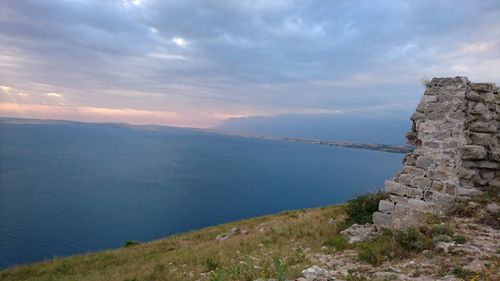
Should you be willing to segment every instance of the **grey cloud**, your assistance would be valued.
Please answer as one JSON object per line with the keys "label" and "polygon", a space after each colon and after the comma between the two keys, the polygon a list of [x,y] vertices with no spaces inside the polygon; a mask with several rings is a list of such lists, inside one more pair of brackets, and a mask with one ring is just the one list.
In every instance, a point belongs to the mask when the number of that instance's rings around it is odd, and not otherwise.
{"label": "grey cloud", "polygon": [[[472,79],[498,79],[500,75],[500,40],[500,5],[498,1],[287,1],[165,1],[143,0],[139,6],[126,5],[126,0],[106,1],[21,1],[0,1],[0,65],[4,66],[0,73],[0,84],[36,91],[36,83],[48,84],[53,91],[66,91],[74,103],[101,106],[139,106],[143,109],[166,109],[226,111],[232,109],[272,114],[314,109],[349,110],[374,106],[400,107],[410,109],[420,93],[419,79],[423,76],[470,75]],[[188,41],[187,46],[178,46],[171,41],[176,36]],[[494,70],[485,71],[486,65]]]}

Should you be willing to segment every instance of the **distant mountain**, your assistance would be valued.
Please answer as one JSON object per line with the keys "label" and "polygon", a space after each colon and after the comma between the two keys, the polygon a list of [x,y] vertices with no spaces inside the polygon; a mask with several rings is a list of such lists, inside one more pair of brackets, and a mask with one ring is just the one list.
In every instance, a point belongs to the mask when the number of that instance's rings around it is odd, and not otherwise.
{"label": "distant mountain", "polygon": [[294,114],[290,115],[279,115],[267,117],[256,117],[236,118],[230,119],[218,126],[214,128],[221,131],[226,132],[264,136],[288,137],[312,139],[385,144],[405,144],[405,133],[411,128],[411,124],[408,118],[389,116],[362,116],[351,114],[317,114],[307,115]]}

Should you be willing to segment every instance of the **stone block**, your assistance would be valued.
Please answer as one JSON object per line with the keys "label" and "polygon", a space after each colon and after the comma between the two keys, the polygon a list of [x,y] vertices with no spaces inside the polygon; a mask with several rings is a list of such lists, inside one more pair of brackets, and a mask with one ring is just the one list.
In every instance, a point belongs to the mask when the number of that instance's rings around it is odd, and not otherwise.
{"label": "stone block", "polygon": [[411,177],[407,174],[400,174],[397,179],[399,183],[401,183],[405,185],[411,185],[411,183],[412,177]]}
{"label": "stone block", "polygon": [[493,122],[487,122],[477,121],[475,122],[471,122],[468,127],[470,131],[474,132],[487,133],[495,133],[497,130],[497,125]]}
{"label": "stone block", "polygon": [[500,162],[500,147],[494,147],[490,149],[489,158],[497,162]]}
{"label": "stone block", "polygon": [[471,160],[476,160],[485,159],[487,155],[486,149],[482,146],[476,145],[467,145],[461,148],[462,158],[462,159]]}
{"label": "stone block", "polygon": [[410,119],[414,121],[419,120],[423,120],[427,118],[427,115],[423,113],[417,112],[415,112],[411,117]]}
{"label": "stone block", "polygon": [[466,97],[468,100],[475,101],[481,101],[482,99],[481,97],[477,92],[473,91],[470,91],[466,92]]}
{"label": "stone block", "polygon": [[413,186],[420,189],[430,189],[432,182],[432,180],[428,178],[424,177],[416,177],[412,179],[412,186]]}
{"label": "stone block", "polygon": [[379,206],[378,208],[380,212],[386,213],[390,213],[394,212],[395,206],[394,202],[392,202],[388,200],[383,200],[379,201]]}
{"label": "stone block", "polygon": [[391,228],[392,221],[392,217],[390,214],[379,212],[375,212],[373,215],[373,220],[374,224],[378,227],[385,228]]}
{"label": "stone block", "polygon": [[443,190],[444,186],[444,185],[441,181],[435,180],[433,180],[431,186],[432,190],[440,191]]}
{"label": "stone block", "polygon": [[424,142],[423,145],[430,148],[439,148],[440,146],[438,142],[430,141],[426,141],[428,142]]}
{"label": "stone block", "polygon": [[435,208],[435,206],[436,204],[432,202],[427,202],[419,199],[415,199],[411,198],[408,200],[408,204],[410,208],[427,212],[432,212]]}
{"label": "stone block", "polygon": [[387,193],[394,194],[402,196],[404,196],[406,192],[406,185],[399,183],[396,182],[392,180],[386,180],[384,186],[386,194]]}
{"label": "stone block", "polygon": [[494,88],[494,84],[490,83],[470,83],[470,88],[475,91],[478,92],[493,92]]}
{"label": "stone block", "polygon": [[490,145],[493,143],[493,139],[492,135],[488,133],[484,133],[470,132],[468,136],[472,143],[472,144],[477,145],[486,145],[484,146]]}
{"label": "stone block", "polygon": [[389,195],[390,201],[391,201],[397,204],[402,203],[406,203],[408,200],[408,198],[406,197],[393,194],[391,194]]}
{"label": "stone block", "polygon": [[422,169],[417,167],[411,166],[406,166],[403,168],[403,172],[410,175],[411,176],[423,176],[425,174],[425,170]]}
{"label": "stone block", "polygon": [[460,187],[456,189],[456,194],[457,196],[466,197],[471,197],[476,196],[481,194],[482,192],[477,189],[473,188],[470,188]]}
{"label": "stone block", "polygon": [[410,198],[422,198],[423,196],[423,189],[417,188],[408,187],[406,190],[406,194],[405,195]]}
{"label": "stone block", "polygon": [[415,164],[416,167],[425,169],[429,167],[433,162],[433,160],[432,158],[423,156],[419,156]]}

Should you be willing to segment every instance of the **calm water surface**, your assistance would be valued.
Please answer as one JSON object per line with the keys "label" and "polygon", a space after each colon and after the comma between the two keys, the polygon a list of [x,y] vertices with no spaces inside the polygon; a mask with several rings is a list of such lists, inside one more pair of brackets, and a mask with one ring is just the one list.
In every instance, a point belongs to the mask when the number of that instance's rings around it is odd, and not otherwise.
{"label": "calm water surface", "polygon": [[342,202],[357,194],[376,189],[399,168],[403,155],[381,152],[228,136],[176,129],[142,130],[87,124],[0,124],[0,268],[61,256],[119,247],[127,240],[143,241],[160,238],[171,234],[240,219],[292,209],[314,207]]}

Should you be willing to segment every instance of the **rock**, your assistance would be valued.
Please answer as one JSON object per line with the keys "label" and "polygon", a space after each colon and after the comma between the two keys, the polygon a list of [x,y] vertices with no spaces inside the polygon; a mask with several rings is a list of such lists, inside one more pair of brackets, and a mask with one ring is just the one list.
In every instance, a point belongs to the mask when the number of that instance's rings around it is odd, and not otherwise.
{"label": "rock", "polygon": [[375,226],[371,224],[360,225],[358,224],[353,224],[353,225],[346,229],[340,232],[345,237],[348,242],[349,243],[353,243],[368,240],[372,238],[376,235],[377,231]]}
{"label": "rock", "polygon": [[387,180],[384,185],[385,189],[385,192],[402,196],[405,195],[406,190],[406,186],[402,184],[396,182],[392,180]]}
{"label": "rock", "polygon": [[487,154],[486,150],[483,146],[475,145],[467,145],[461,148],[462,155],[462,159],[471,160],[476,160],[485,159]]}
{"label": "rock", "polygon": [[463,267],[464,270],[472,272],[480,272],[486,269],[488,265],[491,265],[491,262],[486,261],[482,260],[475,259]]}
{"label": "rock", "polygon": [[332,225],[336,225],[337,224],[337,220],[333,218],[331,218],[328,220],[328,224]]}
{"label": "rock", "polygon": [[455,243],[453,242],[438,242],[435,246],[436,249],[441,251],[446,254],[448,254],[450,251],[451,247],[455,246]]}
{"label": "rock", "polygon": [[492,213],[496,214],[495,213],[499,212],[500,208],[495,202],[493,202],[486,205],[486,210],[491,213]]}
{"label": "rock", "polygon": [[333,279],[333,276],[326,270],[316,265],[313,265],[313,266],[302,271],[303,276],[305,277],[307,281],[311,281],[322,280],[327,279],[325,280]]}
{"label": "rock", "polygon": [[424,168],[424,169],[428,167],[434,162],[432,158],[421,156],[419,157],[418,157],[416,162],[416,166],[420,168]]}
{"label": "rock", "polygon": [[490,83],[470,83],[470,88],[475,91],[478,92],[493,92],[494,86],[494,84]]}
{"label": "rock", "polygon": [[478,121],[469,124],[469,130],[473,132],[491,133],[495,133],[497,131],[497,127],[495,123],[491,122],[484,122]]}
{"label": "rock", "polygon": [[385,213],[392,213],[394,210],[394,203],[388,200],[381,200],[380,202],[379,200],[379,205],[378,210]]}

